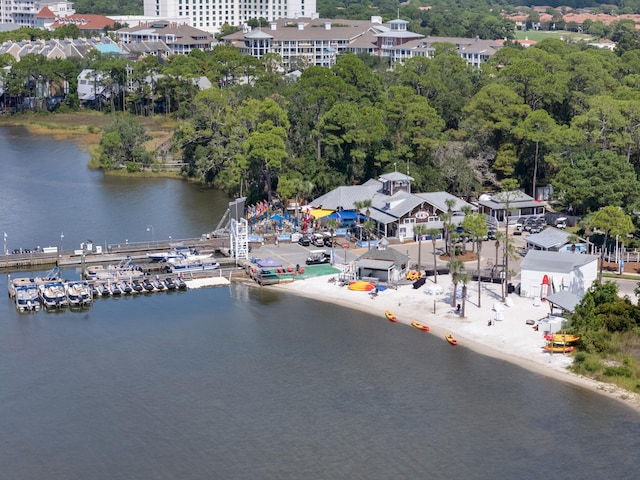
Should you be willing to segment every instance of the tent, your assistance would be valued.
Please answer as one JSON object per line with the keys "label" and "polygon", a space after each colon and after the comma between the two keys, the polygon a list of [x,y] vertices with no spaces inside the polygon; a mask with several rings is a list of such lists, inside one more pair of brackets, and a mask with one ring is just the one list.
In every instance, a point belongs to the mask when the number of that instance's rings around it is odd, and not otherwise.
{"label": "tent", "polygon": [[281,263],[275,260],[270,257],[268,257],[264,259],[257,259],[256,261],[257,265],[261,268],[269,268],[282,267]]}
{"label": "tent", "polygon": [[270,217],[270,219],[274,221],[278,221],[279,223],[279,227],[282,228],[282,223],[284,219],[285,218],[279,215],[275,215]]}
{"label": "tent", "polygon": [[324,218],[334,212],[334,210],[323,209],[319,208],[321,209],[309,209],[309,214],[315,218],[316,219]]}

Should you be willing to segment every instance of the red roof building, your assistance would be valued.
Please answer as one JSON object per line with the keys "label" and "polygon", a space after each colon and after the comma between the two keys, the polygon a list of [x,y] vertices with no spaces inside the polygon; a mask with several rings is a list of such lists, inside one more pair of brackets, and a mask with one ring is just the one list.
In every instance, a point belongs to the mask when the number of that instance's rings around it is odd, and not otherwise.
{"label": "red roof building", "polygon": [[82,31],[103,31],[106,27],[113,28],[115,24],[115,21],[108,17],[100,15],[90,14],[75,14],[56,20],[51,26],[53,29],[67,25],[75,25]]}

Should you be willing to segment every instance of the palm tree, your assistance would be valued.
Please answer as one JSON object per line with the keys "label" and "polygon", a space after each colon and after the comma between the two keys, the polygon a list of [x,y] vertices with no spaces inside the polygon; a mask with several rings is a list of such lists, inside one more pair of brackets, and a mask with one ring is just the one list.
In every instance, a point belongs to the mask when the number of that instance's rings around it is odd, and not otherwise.
{"label": "palm tree", "polygon": [[495,234],[495,253],[496,251],[495,261],[494,265],[497,266],[499,263],[499,250],[501,243],[504,238],[504,234],[500,231],[496,231]]}
{"label": "palm tree", "polygon": [[370,250],[371,244],[371,239],[372,235],[375,230],[376,226],[375,222],[370,220],[366,220],[363,225],[363,228],[367,234],[367,238],[368,250]]}
{"label": "palm tree", "polygon": [[481,250],[483,238],[488,232],[486,216],[478,213],[466,215],[463,223],[465,230],[467,230],[474,239],[477,246],[477,264],[478,286],[478,307],[481,307],[481,276],[480,272]]}
{"label": "palm tree", "polygon": [[573,233],[569,235],[568,240],[568,241],[571,245],[571,250],[574,254],[576,251],[576,244],[580,242],[580,237],[574,233]]}
{"label": "palm tree", "polygon": [[326,221],[326,226],[329,230],[331,235],[331,259],[332,263],[335,262],[335,250],[334,246],[335,244],[334,233],[335,235],[335,230],[339,225],[337,219],[335,219],[331,218]]}
{"label": "palm tree", "polygon": [[[370,199],[363,199],[365,200],[354,201],[354,205],[355,209],[359,211],[366,208],[365,213],[366,218],[365,223],[369,222],[370,212],[370,208],[372,205],[372,200]],[[368,240],[369,250],[370,248],[370,240]],[[370,230],[373,231],[373,229]]]}
{"label": "palm tree", "polygon": [[464,318],[465,316],[465,311],[467,291],[467,285],[471,279],[471,275],[465,272],[458,274],[458,279],[459,283],[462,283],[463,287],[462,294],[462,298],[461,317]]}
{"label": "palm tree", "polygon": [[434,283],[438,284],[437,283],[437,261],[436,242],[437,238],[440,233],[439,229],[432,228],[427,230],[427,234],[431,237],[432,243],[433,256],[434,264]]}
{"label": "palm tree", "polygon": [[453,288],[453,292],[451,306],[454,307],[456,306],[456,302],[457,286],[459,282],[459,275],[464,272],[464,265],[462,261],[456,259],[452,259],[447,263],[449,270],[452,277]]}
{"label": "palm tree", "polygon": [[413,232],[418,238],[418,244],[419,248],[418,255],[418,270],[422,269],[421,268],[421,241],[423,236],[427,234],[427,230],[426,226],[422,224],[417,225],[413,227]]}
{"label": "palm tree", "polygon": [[[461,209],[465,216],[465,218],[472,214],[472,207],[469,205],[464,205]],[[466,249],[467,237],[466,232],[467,231],[463,232],[463,249],[462,251],[463,255],[466,254]]]}

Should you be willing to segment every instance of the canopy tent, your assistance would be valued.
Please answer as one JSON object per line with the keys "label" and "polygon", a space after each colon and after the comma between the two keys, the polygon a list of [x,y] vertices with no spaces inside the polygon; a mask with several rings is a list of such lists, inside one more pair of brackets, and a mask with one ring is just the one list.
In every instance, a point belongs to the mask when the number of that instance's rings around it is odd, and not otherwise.
{"label": "canopy tent", "polygon": [[268,257],[264,259],[258,259],[256,260],[256,264],[261,268],[267,268],[282,267],[281,263],[275,260],[270,257]]}
{"label": "canopy tent", "polygon": [[[359,216],[358,212],[354,211],[342,211],[338,212],[334,212],[330,214],[327,218],[331,219],[346,220],[356,220]],[[361,219],[364,216],[360,215]]]}
{"label": "canopy tent", "polygon": [[322,209],[309,209],[309,214],[316,219],[324,218],[334,212],[334,210]]}

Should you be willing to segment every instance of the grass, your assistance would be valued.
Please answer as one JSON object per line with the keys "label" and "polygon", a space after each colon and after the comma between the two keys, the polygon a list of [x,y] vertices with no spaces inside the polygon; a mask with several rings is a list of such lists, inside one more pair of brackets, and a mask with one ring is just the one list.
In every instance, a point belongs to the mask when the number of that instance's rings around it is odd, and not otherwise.
{"label": "grass", "polygon": [[523,40],[527,39],[539,42],[547,38],[555,38],[570,42],[589,41],[593,40],[592,36],[581,33],[566,31],[543,31],[530,30],[526,31],[517,31],[515,34],[515,38]]}

